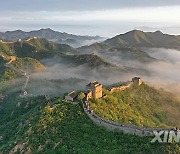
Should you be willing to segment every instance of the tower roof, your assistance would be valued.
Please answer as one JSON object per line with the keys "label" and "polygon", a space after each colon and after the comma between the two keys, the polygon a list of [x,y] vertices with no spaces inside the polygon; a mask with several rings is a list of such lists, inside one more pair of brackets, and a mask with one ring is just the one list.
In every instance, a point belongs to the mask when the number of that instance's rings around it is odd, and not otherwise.
{"label": "tower roof", "polygon": [[96,86],[94,87],[101,85],[98,81],[92,81],[94,82],[90,82],[87,86]]}

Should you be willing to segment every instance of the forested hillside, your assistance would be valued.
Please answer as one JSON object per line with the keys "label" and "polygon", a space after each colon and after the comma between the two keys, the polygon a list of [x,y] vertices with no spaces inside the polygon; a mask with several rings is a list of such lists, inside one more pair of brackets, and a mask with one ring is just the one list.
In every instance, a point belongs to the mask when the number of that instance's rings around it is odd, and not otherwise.
{"label": "forested hillside", "polygon": [[176,96],[171,93],[167,92],[162,89],[158,90],[145,84],[144,84],[140,86],[134,86],[121,92],[117,90],[113,93],[110,93],[108,90],[104,89],[104,93],[105,97],[101,99],[95,100],[90,101],[90,105],[92,109],[93,110],[99,115],[107,119],[109,119],[117,122],[133,124],[144,127],[158,127],[162,128],[165,127],[165,128],[169,127],[171,128],[180,127],[179,119],[180,113],[179,114],[180,106],[180,101]]}
{"label": "forested hillside", "polygon": [[1,106],[0,134],[1,138],[0,145],[0,151],[4,153],[23,153],[27,152],[34,153],[80,153],[84,154],[85,153],[89,154],[96,153],[165,153],[169,153],[177,151],[179,147],[174,144],[170,145],[166,144],[150,144],[151,138],[143,138],[136,136],[128,135],[118,132],[108,132],[105,128],[99,127],[93,124],[83,111],[81,104],[72,104],[68,102],[65,102],[58,98],[47,101],[45,101],[43,97],[35,97],[37,98],[18,99],[14,99],[6,98]]}

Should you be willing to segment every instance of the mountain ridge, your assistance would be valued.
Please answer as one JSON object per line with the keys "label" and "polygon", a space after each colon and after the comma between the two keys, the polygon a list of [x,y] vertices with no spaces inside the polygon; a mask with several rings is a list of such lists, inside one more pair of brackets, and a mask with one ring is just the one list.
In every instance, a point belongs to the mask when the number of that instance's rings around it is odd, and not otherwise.
{"label": "mountain ridge", "polygon": [[106,40],[102,37],[98,36],[85,36],[70,34],[63,32],[55,31],[49,28],[45,28],[47,29],[43,29],[26,32],[21,30],[9,31],[4,32],[0,32],[0,38],[1,40],[10,41],[14,41],[20,39],[26,39],[30,37],[36,37],[43,38],[56,43],[63,44],[67,44],[71,46],[76,48],[92,44],[96,42],[101,42],[104,44],[109,45],[115,47],[138,47],[136,48],[145,47],[154,47],[161,48],[159,47],[180,49],[180,35],[175,35],[165,34],[160,31],[150,32],[144,32],[140,30],[134,30],[127,32],[123,34],[120,34]]}
{"label": "mountain ridge", "polygon": [[[46,67],[47,66],[46,62],[43,62],[43,60],[48,59],[52,62],[51,66],[58,64],[66,65],[68,67],[74,67],[82,65],[88,67],[86,68],[96,69],[100,67],[111,68],[117,68],[118,67],[108,62],[102,58],[96,55],[90,54],[84,54],[80,55],[76,54],[77,50],[68,45],[62,44],[63,45],[52,42],[45,39],[35,38],[31,38],[33,39],[23,41],[19,41],[8,43],[0,42],[0,56],[2,60],[1,59],[0,68],[1,68],[0,75],[3,79],[5,78],[9,79],[9,76],[16,76],[4,66],[6,62],[10,61],[12,57],[16,57],[16,60],[21,58],[21,61],[14,61],[13,64],[19,63],[18,65],[24,66],[22,65],[26,62],[28,62],[31,66],[31,68],[36,68],[36,70],[38,70],[36,66],[40,66],[40,64],[42,64]],[[124,72],[123,68],[118,70],[120,70]],[[41,68],[41,66],[39,70],[43,70]]]}
{"label": "mountain ridge", "polygon": [[180,49],[180,36],[178,35],[174,35],[164,34],[160,31],[150,32],[145,32],[138,30],[133,30],[126,33],[118,35],[112,38],[108,39],[103,42],[104,43],[108,45],[119,47],[158,47],[171,48]]}
{"label": "mountain ridge", "polygon": [[[1,40],[10,41],[15,41],[19,39],[26,39],[29,37],[38,37],[47,39],[51,41],[53,41],[57,43],[64,44],[72,45],[73,47],[89,44],[85,42],[95,42],[100,40],[104,40],[104,38],[99,36],[84,36],[71,34],[63,32],[56,31],[49,28],[44,29],[36,30],[35,30],[27,32],[26,31],[18,30],[12,31],[0,32],[0,38]],[[69,41],[70,39],[71,41],[71,42]]]}
{"label": "mountain ridge", "polygon": [[110,44],[106,44],[103,42],[101,43],[95,43],[88,46],[83,46],[79,48],[77,48],[77,52],[83,54],[98,54],[96,55],[103,53],[116,53],[120,54],[123,59],[128,61],[129,60],[135,60],[141,62],[152,62],[156,60],[156,59],[152,57],[142,50],[134,47],[118,46],[119,47],[108,45]]}

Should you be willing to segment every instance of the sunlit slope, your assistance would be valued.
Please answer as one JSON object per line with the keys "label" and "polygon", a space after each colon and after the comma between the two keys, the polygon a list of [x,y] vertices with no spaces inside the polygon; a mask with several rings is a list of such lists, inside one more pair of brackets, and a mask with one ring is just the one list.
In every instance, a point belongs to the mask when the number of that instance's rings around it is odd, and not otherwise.
{"label": "sunlit slope", "polygon": [[116,47],[151,47],[171,48],[180,49],[179,47],[180,45],[180,36],[179,36],[164,34],[163,33],[159,31],[153,32],[145,32],[137,30],[132,30],[134,31],[130,31],[124,34],[121,34],[109,39],[104,42],[105,44],[110,45]]}
{"label": "sunlit slope", "polygon": [[13,153],[17,152],[22,153],[28,152],[33,153],[85,153],[89,154],[96,153],[163,153],[177,152],[179,147],[173,144],[172,145],[160,144],[150,144],[151,138],[143,138],[129,135],[125,135],[121,133],[115,132],[109,132],[103,128],[95,125],[90,120],[83,111],[82,106],[77,104],[73,104],[66,102],[64,102],[60,99],[53,99],[50,101],[46,102],[43,97],[36,97],[38,98],[15,99],[11,100],[9,99],[4,101],[0,114],[1,118],[0,123],[0,135],[2,139],[0,142],[0,151],[6,153],[12,152]]}
{"label": "sunlit slope", "polygon": [[129,89],[126,90],[121,92],[117,91],[113,93],[111,93],[106,90],[104,90],[107,96],[101,99],[97,100],[92,100],[90,104],[92,109],[98,114],[103,117],[114,121],[125,123],[135,124],[140,126],[149,127],[180,127],[179,119],[180,115],[179,111],[180,109],[180,100],[177,99],[176,96],[170,93],[163,90],[158,90],[145,84],[144,84],[140,86],[134,86]]}

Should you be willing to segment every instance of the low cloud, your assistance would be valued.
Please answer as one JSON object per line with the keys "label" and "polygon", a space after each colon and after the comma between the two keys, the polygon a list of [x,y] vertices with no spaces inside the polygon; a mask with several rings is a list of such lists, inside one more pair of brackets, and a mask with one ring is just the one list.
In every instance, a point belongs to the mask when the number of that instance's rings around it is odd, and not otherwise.
{"label": "low cloud", "polygon": [[173,49],[155,48],[151,49],[145,49],[146,52],[153,57],[158,59],[161,61],[146,65],[147,71],[148,69],[151,73],[151,75],[150,76],[146,76],[144,77],[147,81],[147,82],[151,83],[156,86],[159,87],[165,88],[168,91],[177,93],[179,96],[180,92],[180,77],[179,79],[180,74],[179,69],[180,71],[180,51]]}
{"label": "low cloud", "polygon": [[[112,68],[101,66],[92,69],[86,64],[77,66],[70,64],[64,64],[61,59],[57,58],[47,59],[41,62],[47,65],[48,69],[47,72],[31,74],[30,81],[27,87],[28,92],[34,95],[47,94],[59,96],[66,92],[73,90],[84,90],[87,83],[91,81],[97,80],[104,85],[108,85],[119,82],[124,81],[131,80],[132,77],[137,76],[141,76],[145,82],[149,84],[158,88],[163,88],[173,93],[180,94],[180,71],[180,51],[172,49],[161,49],[144,49],[148,54],[155,58],[159,59],[159,61],[148,63],[144,63],[134,60],[127,60],[123,59],[121,54],[116,51],[111,53],[105,52],[93,52],[107,61],[119,66],[116,68]],[[24,80],[16,80],[13,84],[17,82],[20,88],[22,85]],[[10,91],[21,90],[17,86],[13,86],[13,87]],[[123,69],[127,69],[127,72],[122,71]]]}
{"label": "low cloud", "polygon": [[[133,61],[124,60],[121,54],[117,51],[109,53],[107,52],[93,52],[107,61],[117,65],[120,68],[129,68],[133,69],[133,71],[125,73],[119,70],[115,70],[101,66],[93,69],[90,68],[86,65],[81,65],[77,67],[61,63],[61,62],[54,59],[49,59],[43,62],[49,65],[48,72],[35,74],[32,77],[36,79],[43,80],[48,80],[50,85],[48,87],[49,89],[53,89],[51,85],[51,80],[60,80],[58,79],[64,80],[68,79],[72,80],[75,79],[79,79],[83,81],[78,83],[78,87],[74,82],[73,88],[77,87],[77,89],[84,89],[86,84],[90,81],[97,80],[101,82],[102,84],[107,85],[123,81],[131,80],[132,77],[137,76],[141,76],[145,82],[149,84],[158,88],[164,88],[169,91],[180,94],[180,77],[179,79],[180,74],[179,69],[180,71],[180,51],[172,49],[155,48],[153,49],[144,49],[147,53],[153,57],[158,59],[160,61],[145,64],[135,60]],[[64,87],[71,87],[73,86],[68,84]],[[58,86],[58,81],[57,84]]]}

